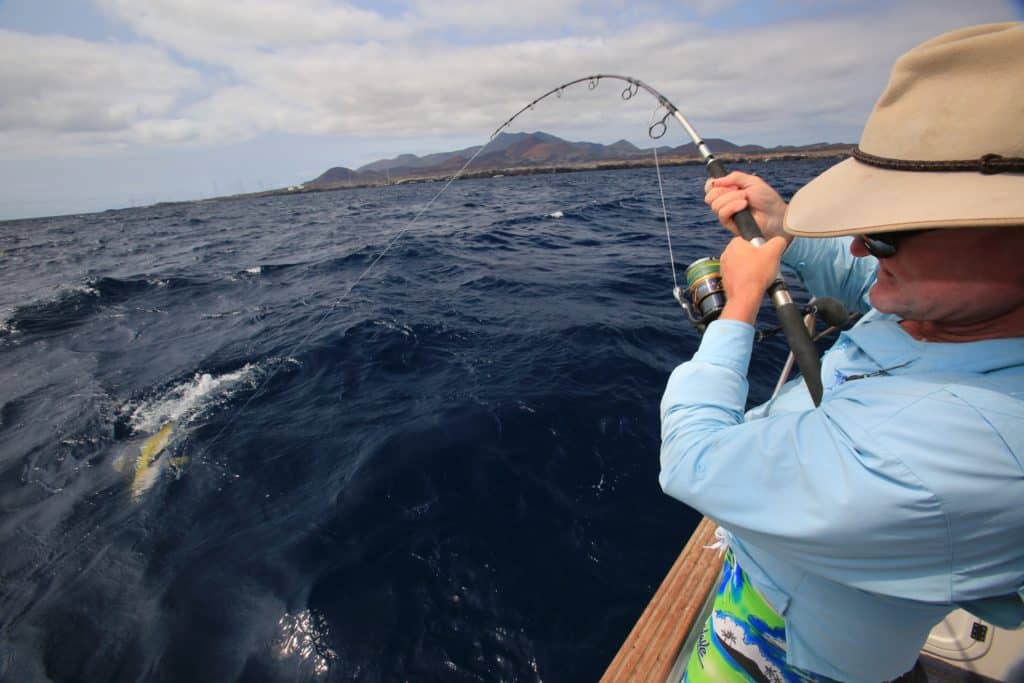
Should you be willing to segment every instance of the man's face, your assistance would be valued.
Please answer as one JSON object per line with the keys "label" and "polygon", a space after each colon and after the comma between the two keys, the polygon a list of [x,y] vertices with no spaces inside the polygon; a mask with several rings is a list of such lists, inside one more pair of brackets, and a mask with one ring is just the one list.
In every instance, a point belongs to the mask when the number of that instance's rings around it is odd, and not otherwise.
{"label": "man's face", "polygon": [[[971,228],[926,231],[899,240],[896,255],[880,260],[877,279],[869,294],[872,305],[880,311],[899,315],[902,319],[958,326],[983,324],[1024,306],[1024,228]],[[867,251],[860,239],[854,239],[850,252],[857,257],[867,256]]]}

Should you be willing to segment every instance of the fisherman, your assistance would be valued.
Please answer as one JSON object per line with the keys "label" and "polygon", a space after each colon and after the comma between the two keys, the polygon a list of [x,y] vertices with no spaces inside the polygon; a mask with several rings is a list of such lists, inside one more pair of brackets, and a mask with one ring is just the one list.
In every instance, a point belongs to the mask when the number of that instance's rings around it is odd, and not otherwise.
{"label": "fisherman", "polygon": [[[664,491],[720,523],[727,546],[725,578],[686,672],[685,681],[847,681],[855,683],[925,680],[915,660],[931,628],[959,605],[1018,626],[1024,611],[1024,154],[1024,23],[969,27],[931,39],[900,58],[865,127],[855,155],[822,173],[786,203],[762,179],[739,172],[708,182],[706,201],[733,233],[735,212],[749,207],[768,240],[760,247],[735,237],[720,258],[727,303],[719,319],[709,325],[695,356],[672,372],[662,402],[661,484]],[[800,382],[790,382],[777,398],[744,414],[755,316],[781,262],[796,272],[813,295],[836,297],[863,316],[822,358],[823,399],[817,408]]]}

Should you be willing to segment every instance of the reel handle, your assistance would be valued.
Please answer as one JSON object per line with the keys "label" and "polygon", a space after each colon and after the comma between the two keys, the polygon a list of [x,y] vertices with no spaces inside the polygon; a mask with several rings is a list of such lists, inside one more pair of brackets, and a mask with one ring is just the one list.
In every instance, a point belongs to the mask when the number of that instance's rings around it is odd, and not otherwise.
{"label": "reel handle", "polygon": [[[820,375],[820,360],[810,335],[803,321],[803,315],[792,299],[785,283],[780,275],[767,291],[773,302],[783,331],[815,406],[819,406],[823,393],[823,388]],[[758,246],[764,243],[764,236],[748,207],[732,216],[743,238]],[[706,163],[708,174],[714,178],[724,177],[727,173],[723,163],[712,157]]]}

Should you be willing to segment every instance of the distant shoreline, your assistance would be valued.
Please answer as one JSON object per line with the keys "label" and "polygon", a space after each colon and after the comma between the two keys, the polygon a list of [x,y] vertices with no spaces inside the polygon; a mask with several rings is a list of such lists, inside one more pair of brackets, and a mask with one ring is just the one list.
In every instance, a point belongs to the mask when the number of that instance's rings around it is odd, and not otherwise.
{"label": "distant shoreline", "polygon": [[[458,179],[474,179],[554,173],[565,173],[655,167],[654,158],[593,161],[547,165],[527,165],[504,168],[484,168],[464,171]],[[297,186],[259,192],[205,199],[200,201],[212,201],[224,199],[306,194],[352,189],[444,181],[449,180],[455,172],[440,173],[436,171],[395,175],[388,179],[364,179],[345,181],[313,187]],[[725,163],[739,163],[798,160],[820,158],[840,158],[850,156],[853,149],[852,144],[849,148],[784,152],[744,153],[721,153],[714,156]],[[700,157],[670,155],[657,159],[660,166],[675,166],[700,165],[704,163]]]}
{"label": "distant shoreline", "polygon": [[[396,185],[449,181],[458,169],[435,169],[418,173],[397,173],[386,177],[372,176],[331,183],[319,183],[314,186],[309,183],[254,192],[215,196],[206,198],[163,201],[147,205],[102,209],[91,213],[105,213],[158,206],[163,207],[255,198],[307,194]],[[482,179],[527,175],[647,168],[656,165],[653,156],[610,159],[501,167],[488,166],[464,171],[458,179]],[[811,159],[844,158],[850,156],[856,145],[832,145],[824,149],[792,149],[785,151],[736,151],[715,153],[715,157],[727,164]],[[657,162],[664,167],[703,164],[703,159],[694,155],[660,154]],[[1,219],[2,222],[55,218],[59,215]],[[66,215],[79,215],[74,212]]]}
{"label": "distant shoreline", "polygon": [[[441,173],[435,171],[427,173],[395,175],[388,180],[366,179],[355,182],[341,182],[327,186],[308,187],[298,186],[196,199],[159,202],[147,206],[172,206],[267,197],[312,194],[375,187],[448,181],[455,172]],[[487,168],[464,171],[458,180],[558,173],[567,173],[655,167],[654,158],[609,160],[543,165],[517,166],[506,168]],[[716,158],[726,163],[741,163],[850,157],[854,146],[848,148],[784,152],[749,153],[726,152],[715,154]],[[669,155],[657,159],[661,167],[699,165],[704,163],[700,157]],[[124,207],[117,209],[108,209],[97,213],[113,212],[146,207]],[[12,220],[37,220],[33,218]]]}

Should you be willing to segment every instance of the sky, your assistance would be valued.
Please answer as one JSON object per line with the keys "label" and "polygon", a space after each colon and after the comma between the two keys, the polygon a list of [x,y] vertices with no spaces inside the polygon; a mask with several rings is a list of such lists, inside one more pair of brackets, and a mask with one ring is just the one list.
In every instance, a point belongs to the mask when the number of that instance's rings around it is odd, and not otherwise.
{"label": "sky", "polygon": [[[356,167],[403,153],[423,155],[485,143],[501,123],[532,99],[562,83],[595,73],[623,74],[643,80],[669,97],[703,137],[766,145],[855,141],[896,57],[931,36],[970,24],[1024,19],[1024,0],[595,0],[380,0],[230,0],[0,0],[0,220],[87,212],[280,188],[311,180],[332,166]],[[643,95],[623,102],[620,85],[605,80],[593,92],[584,85],[547,100],[517,120],[509,132],[541,130],[570,140],[611,143],[624,138],[644,148],[657,102]],[[675,124],[659,143],[675,146],[689,141]]]}

